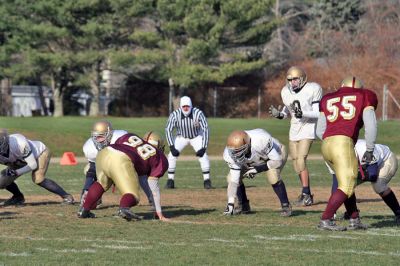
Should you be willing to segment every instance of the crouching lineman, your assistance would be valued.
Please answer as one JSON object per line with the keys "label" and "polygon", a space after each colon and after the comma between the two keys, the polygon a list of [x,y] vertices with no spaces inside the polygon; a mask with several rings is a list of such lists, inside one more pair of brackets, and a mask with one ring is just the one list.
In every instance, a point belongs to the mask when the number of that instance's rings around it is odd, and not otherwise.
{"label": "crouching lineman", "polygon": [[[395,194],[388,185],[388,184],[395,174],[398,168],[398,161],[396,155],[391,151],[389,147],[381,144],[375,144],[375,147],[373,151],[373,155],[375,159],[373,163],[366,167],[365,165],[361,160],[367,148],[366,141],[362,139],[359,139],[355,146],[356,153],[359,160],[359,164],[361,165],[357,180],[357,185],[366,182],[370,182],[374,191],[381,197],[386,204],[393,212],[395,216],[395,220],[396,224],[400,225],[400,206]],[[336,190],[338,185],[336,176],[331,168],[328,165],[328,169],[333,176],[332,193]],[[344,217],[349,219],[349,215],[345,213]]]}
{"label": "crouching lineman", "polygon": [[[266,172],[267,179],[272,186],[274,191],[280,200],[282,209],[281,216],[291,216],[292,212],[288,198],[284,182],[282,181],[280,173],[286,162],[287,158],[287,154],[285,146],[280,143],[263,129],[255,129],[244,131],[234,131],[229,135],[224,153],[224,159],[229,166],[230,171],[227,177],[228,185],[227,191],[228,199],[228,203],[224,213],[226,215],[232,215],[237,213],[250,211],[250,206],[246,194],[245,187],[242,180],[244,177],[249,178],[253,178],[257,173]],[[236,195],[238,197],[239,211],[235,210],[234,205]]]}
{"label": "crouching lineman", "polygon": [[8,167],[0,172],[0,189],[6,189],[14,195],[2,204],[3,206],[12,205],[20,205],[25,202],[24,195],[23,195],[14,181],[19,177],[25,173],[32,172],[32,182],[61,197],[64,204],[73,204],[74,200],[71,194],[68,193],[54,181],[45,177],[47,172],[51,156],[49,149],[42,142],[29,140],[20,134],[14,134],[8,135],[7,131],[3,130],[0,133],[0,163]]}
{"label": "crouching lineman", "polygon": [[85,200],[84,199],[83,207],[78,214],[78,218],[92,218],[96,216],[90,211],[96,207],[96,204],[106,190],[108,190],[113,183],[122,194],[118,215],[127,220],[139,220],[142,218],[134,213],[129,209],[138,204],[140,199],[139,194],[139,181],[138,176],[147,176],[149,186],[153,194],[157,217],[163,221],[169,220],[163,216],[161,211],[160,198],[160,192],[158,179],[163,176],[168,167],[168,160],[160,149],[156,148],[136,135],[129,133],[119,138],[116,142],[101,150],[97,156],[96,161],[96,171],[98,180],[90,187]]}
{"label": "crouching lineman", "polygon": [[96,167],[95,163],[96,157],[99,151],[111,144],[114,144],[117,139],[122,136],[128,133],[127,131],[123,130],[114,130],[110,122],[106,121],[97,121],[93,125],[91,133],[91,137],[87,140],[83,146],[83,152],[88,162],[84,169],[85,177],[86,175],[84,186],[81,193],[80,206],[82,207],[83,202],[91,185],[97,180],[96,171]]}

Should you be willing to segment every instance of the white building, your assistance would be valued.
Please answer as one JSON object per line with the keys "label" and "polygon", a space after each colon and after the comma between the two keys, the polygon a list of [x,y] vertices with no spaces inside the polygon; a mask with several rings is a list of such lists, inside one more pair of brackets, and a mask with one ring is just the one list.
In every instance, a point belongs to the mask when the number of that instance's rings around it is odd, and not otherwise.
{"label": "white building", "polygon": [[[45,115],[44,111],[42,107],[42,103],[39,92],[40,88],[39,86],[16,85],[12,87],[12,116],[19,117],[29,117],[35,115]],[[46,107],[48,111],[48,115],[52,115],[50,108],[51,103],[53,96],[50,88],[43,86],[41,88],[43,92],[43,100]]]}

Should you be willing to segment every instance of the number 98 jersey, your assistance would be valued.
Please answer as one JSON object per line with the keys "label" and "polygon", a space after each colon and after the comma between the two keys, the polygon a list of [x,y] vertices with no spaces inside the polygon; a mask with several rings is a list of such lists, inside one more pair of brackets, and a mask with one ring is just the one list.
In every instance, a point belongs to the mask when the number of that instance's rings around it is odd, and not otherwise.
{"label": "number 98 jersey", "polygon": [[138,175],[139,176],[150,176],[159,178],[163,176],[165,172],[168,168],[168,161],[166,157],[162,151],[156,148],[138,136],[134,134],[129,133],[122,136],[113,144],[109,145],[109,146],[126,154],[131,160]]}
{"label": "number 98 jersey", "polygon": [[322,138],[324,139],[330,136],[341,135],[347,136],[353,139],[354,143],[358,140],[359,130],[364,126],[363,117],[363,111],[368,108],[372,108],[376,110],[378,102],[376,94],[370,90],[361,88],[341,87],[340,89],[334,92],[326,94],[320,101],[320,112],[323,112],[326,118],[327,126]]}

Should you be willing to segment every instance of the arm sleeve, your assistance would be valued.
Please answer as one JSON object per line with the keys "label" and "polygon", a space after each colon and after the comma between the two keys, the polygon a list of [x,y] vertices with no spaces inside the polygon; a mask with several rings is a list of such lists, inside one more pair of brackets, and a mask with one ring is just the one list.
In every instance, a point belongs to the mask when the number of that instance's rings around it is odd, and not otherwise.
{"label": "arm sleeve", "polygon": [[371,108],[365,108],[363,112],[363,119],[365,127],[365,136],[367,151],[372,151],[374,150],[377,133],[377,122],[374,110]]}
{"label": "arm sleeve", "polygon": [[239,185],[240,179],[240,175],[241,171],[239,170],[235,170],[231,169],[230,172],[230,180],[229,180],[227,189],[228,203],[230,203],[234,204],[235,198],[237,194],[237,190]]}
{"label": "arm sleeve", "polygon": [[160,190],[159,185],[158,178],[149,176],[151,177],[148,178],[148,183],[153,196],[154,206],[157,213],[161,213],[162,212],[161,207],[161,203]]}
{"label": "arm sleeve", "polygon": [[166,138],[169,146],[175,145],[174,144],[173,131],[175,127],[176,119],[174,112],[170,114],[166,127],[165,131],[166,133]]}
{"label": "arm sleeve", "polygon": [[319,116],[319,102],[313,102],[312,107],[312,111],[303,111],[303,117],[310,118],[318,118]]}
{"label": "arm sleeve", "polygon": [[16,170],[17,175],[19,176],[31,171],[37,169],[37,162],[32,152],[30,152],[30,154],[26,157],[24,159],[27,164],[27,165],[23,167]]}
{"label": "arm sleeve", "polygon": [[209,129],[206,117],[205,117],[203,112],[200,112],[199,119],[200,125],[203,131],[202,147],[205,148],[209,147],[208,146],[209,136]]}
{"label": "arm sleeve", "polygon": [[315,134],[318,138],[322,140],[322,138],[327,126],[326,121],[325,115],[322,111],[319,115],[317,122],[317,124],[315,130]]}

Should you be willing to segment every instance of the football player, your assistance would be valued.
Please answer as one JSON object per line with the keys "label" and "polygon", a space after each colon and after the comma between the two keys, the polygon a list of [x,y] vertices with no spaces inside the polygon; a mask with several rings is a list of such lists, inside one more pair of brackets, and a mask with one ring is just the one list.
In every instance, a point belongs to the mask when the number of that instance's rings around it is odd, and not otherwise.
{"label": "football player", "polygon": [[[367,148],[365,140],[359,139],[356,144],[355,148],[360,167],[357,179],[357,185],[366,182],[371,182],[372,188],[383,200],[386,204],[393,212],[395,216],[395,222],[400,225],[400,206],[395,194],[388,185],[388,184],[397,172],[398,166],[398,160],[395,154],[390,149],[388,146],[380,144],[375,144],[373,153],[374,161],[368,167],[361,160]],[[328,165],[328,169],[333,176],[333,183],[332,192],[336,191],[337,187],[337,179],[333,170]],[[350,216],[346,213],[345,213],[344,217],[346,218]]]}
{"label": "football player", "polygon": [[[107,146],[114,143],[120,137],[128,133],[127,131],[123,130],[114,130],[110,122],[106,121],[98,121],[93,124],[91,133],[91,137],[87,140],[83,146],[83,152],[88,162],[84,169],[84,172],[86,177],[83,189],[81,194],[80,205],[82,207],[83,202],[87,194],[89,188],[97,179],[95,162],[98,152]],[[102,201],[100,199],[99,203]]]}
{"label": "football player", "polygon": [[3,206],[12,205],[18,205],[23,204],[25,200],[23,195],[14,181],[23,174],[30,172],[32,173],[32,182],[61,197],[64,204],[73,204],[74,200],[71,194],[68,193],[54,181],[46,177],[47,172],[51,156],[49,149],[40,141],[36,141],[30,140],[20,134],[13,134],[9,135],[6,130],[0,130],[0,163],[8,167],[0,172],[0,189],[6,189],[14,194],[12,197],[3,203]]}
{"label": "football player", "polygon": [[234,206],[235,198],[238,194],[238,199],[239,205],[243,205],[246,211],[250,211],[250,206],[246,194],[245,187],[242,180],[244,178],[253,178],[260,173],[265,172],[268,182],[272,185],[273,189],[280,201],[282,209],[281,216],[290,216],[292,213],[291,206],[288,199],[286,189],[280,173],[286,162],[287,158],[286,148],[279,141],[272,137],[269,133],[262,129],[254,129],[243,131],[234,131],[229,135],[224,153],[224,159],[227,163],[230,169],[227,179],[228,183],[227,193],[228,197],[228,203],[224,213],[226,215],[231,215],[241,212],[236,212]]}
{"label": "football player", "polygon": [[90,210],[94,209],[97,201],[101,198],[102,194],[107,191],[113,183],[122,194],[118,215],[127,220],[139,220],[143,218],[131,212],[130,208],[138,204],[140,199],[139,192],[139,181],[138,176],[147,176],[149,186],[152,190],[158,218],[163,221],[167,220],[161,212],[161,208],[157,209],[157,205],[156,201],[159,201],[159,189],[158,180],[166,171],[168,167],[168,161],[163,152],[141,138],[134,134],[129,133],[119,138],[115,144],[110,144],[99,152],[96,159],[96,171],[98,180],[90,187],[83,204],[83,208],[78,213],[78,218],[92,218],[96,216]]}
{"label": "football player", "polygon": [[307,82],[307,76],[304,70],[296,65],[287,70],[286,83],[281,92],[281,97],[285,107],[280,111],[280,106],[276,109],[272,104],[269,109],[271,116],[280,119],[287,118],[290,113],[291,118],[289,136],[289,152],[292,159],[295,172],[297,173],[302,184],[302,191],[296,202],[296,205],[303,206],[309,206],[313,204],[313,196],[310,189],[309,173],[306,162],[309,151],[315,137],[315,127],[319,112],[319,103],[322,96],[322,89],[320,85],[314,82]]}
{"label": "football player", "polygon": [[[355,197],[354,190],[356,184],[358,169],[358,161],[354,147],[359,135],[360,128],[365,124],[365,132],[366,150],[362,157],[362,163],[369,166],[374,160],[373,154],[377,132],[377,123],[375,113],[377,106],[377,96],[373,91],[363,88],[363,84],[360,79],[352,76],[346,78],[342,81],[341,86],[337,91],[326,94],[322,99],[320,103],[320,113],[317,124],[316,131],[317,136],[322,139],[321,151],[324,159],[336,174],[338,184],[338,188],[331,196],[325,210],[322,215],[318,228],[324,230],[339,231],[343,231],[347,229],[365,229],[368,227],[361,223]],[[347,227],[338,226],[333,219],[335,213],[342,204],[345,204],[346,212],[350,215],[349,226]]]}

